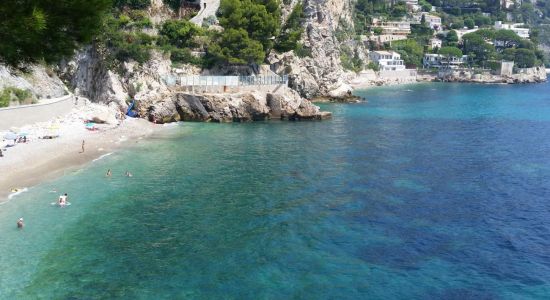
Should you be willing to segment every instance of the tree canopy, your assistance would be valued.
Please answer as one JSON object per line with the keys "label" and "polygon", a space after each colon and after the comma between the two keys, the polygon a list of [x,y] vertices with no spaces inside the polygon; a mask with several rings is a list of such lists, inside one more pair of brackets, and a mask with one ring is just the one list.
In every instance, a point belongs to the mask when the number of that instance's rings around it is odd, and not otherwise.
{"label": "tree canopy", "polygon": [[455,57],[459,58],[463,56],[463,55],[462,51],[458,48],[457,47],[453,47],[447,46],[448,47],[443,47],[439,50],[439,54],[440,54],[447,57]]}
{"label": "tree canopy", "polygon": [[208,50],[209,54],[218,62],[226,62],[230,64],[246,64],[255,63],[260,64],[265,57],[265,53],[262,44],[258,41],[249,38],[247,32],[243,29],[235,29],[231,28],[225,30],[219,39],[218,43],[211,44]]}
{"label": "tree canopy", "polygon": [[420,66],[422,61],[423,55],[423,48],[416,40],[412,39],[408,39],[406,40],[395,41],[393,44],[394,49],[400,54],[406,65],[413,66]]}
{"label": "tree canopy", "polygon": [[496,53],[493,46],[485,42],[484,38],[477,33],[473,32],[473,33],[464,34],[462,44],[463,42],[463,52],[471,57],[475,59],[476,62],[481,63],[490,59],[494,57]]}
{"label": "tree canopy", "polygon": [[220,62],[226,62],[234,64],[259,63],[264,59],[267,52],[273,48],[275,37],[279,34],[280,28],[280,4],[278,0],[222,0],[218,11],[220,24],[225,30],[218,35],[215,43],[210,46],[208,51],[210,55]]}
{"label": "tree canopy", "polygon": [[202,33],[202,29],[198,27],[194,24],[186,20],[169,20],[162,24],[162,27],[159,32],[160,36],[166,38],[168,43],[177,47],[192,47],[196,45],[194,37]]}
{"label": "tree canopy", "polygon": [[0,61],[15,66],[25,63],[43,60],[47,62],[54,62],[65,56],[72,55],[75,49],[80,45],[90,42],[100,30],[102,21],[105,14],[112,6],[111,0],[29,0],[25,1],[13,0],[3,0],[0,6]]}

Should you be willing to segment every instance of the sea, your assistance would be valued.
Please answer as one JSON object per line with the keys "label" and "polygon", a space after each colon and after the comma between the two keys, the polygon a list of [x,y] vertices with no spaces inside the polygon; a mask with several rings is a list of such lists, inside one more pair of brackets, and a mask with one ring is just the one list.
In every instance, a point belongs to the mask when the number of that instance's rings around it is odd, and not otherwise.
{"label": "sea", "polygon": [[[322,109],[333,112],[331,121],[234,123],[230,124],[178,123],[145,140],[128,141],[134,145],[33,187],[0,204],[0,299],[550,299],[550,84],[498,85],[426,83],[375,88],[355,93],[366,100],[356,104],[322,104]],[[68,193],[71,205],[62,209],[52,204],[61,193]],[[15,224],[23,216],[26,226],[20,231]],[[114,173],[110,178],[104,175],[109,168]],[[2,170],[1,176],[9,176],[9,170]]]}

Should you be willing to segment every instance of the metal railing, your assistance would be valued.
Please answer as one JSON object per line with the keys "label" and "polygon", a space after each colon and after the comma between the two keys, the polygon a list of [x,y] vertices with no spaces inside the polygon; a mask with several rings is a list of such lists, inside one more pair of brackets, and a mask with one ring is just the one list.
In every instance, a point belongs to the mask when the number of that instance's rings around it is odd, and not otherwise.
{"label": "metal railing", "polygon": [[271,75],[263,76],[184,76],[168,75],[163,78],[164,82],[169,86],[175,86],[177,85],[185,87],[198,86],[244,86],[267,85],[288,85],[288,75],[280,76]]}

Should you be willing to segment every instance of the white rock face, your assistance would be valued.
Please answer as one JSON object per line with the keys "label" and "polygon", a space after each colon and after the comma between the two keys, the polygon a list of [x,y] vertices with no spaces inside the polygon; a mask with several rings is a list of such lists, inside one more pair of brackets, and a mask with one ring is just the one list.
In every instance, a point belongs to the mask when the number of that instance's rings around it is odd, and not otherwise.
{"label": "white rock face", "polygon": [[28,67],[28,71],[22,72],[7,67],[3,65],[0,65],[0,91],[8,87],[13,87],[26,90],[30,90],[35,96],[37,99],[48,98],[55,98],[67,94],[67,91],[63,83],[53,71],[41,65],[33,65]]}
{"label": "white rock face", "polygon": [[133,99],[142,100],[152,97],[156,97],[161,94],[167,92],[167,87],[161,78],[171,73],[171,61],[160,53],[154,52],[152,54],[151,60],[141,66],[134,62],[124,63],[117,74],[107,66],[99,53],[94,49],[90,47],[77,54],[73,60],[65,64],[62,68],[63,75],[75,89],[75,93],[88,98],[95,102],[108,104],[113,103],[122,108],[126,108],[129,101]]}
{"label": "white rock face", "polygon": [[343,83],[339,86],[339,87],[329,92],[328,96],[335,98],[343,98],[351,95],[353,91],[353,89],[349,84]]}
{"label": "white rock face", "polygon": [[[305,31],[302,37],[302,42],[305,47],[311,49],[311,57],[300,58],[291,53],[277,54],[273,53],[268,57],[268,61],[277,74],[289,74],[290,86],[297,91],[304,97],[309,98],[329,95],[331,91],[338,90],[334,93],[339,93],[354,75],[344,71],[340,59],[340,44],[336,38],[335,33],[341,21],[351,25],[352,5],[352,0],[304,0],[304,12],[306,16]],[[285,6],[283,10],[283,16],[287,15],[295,4],[294,0],[290,5]]]}

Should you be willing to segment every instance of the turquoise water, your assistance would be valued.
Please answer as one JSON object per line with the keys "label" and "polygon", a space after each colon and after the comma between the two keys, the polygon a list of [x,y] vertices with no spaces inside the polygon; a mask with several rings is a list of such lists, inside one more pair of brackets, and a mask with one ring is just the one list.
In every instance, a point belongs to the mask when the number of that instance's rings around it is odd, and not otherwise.
{"label": "turquoise water", "polygon": [[[211,124],[187,123],[168,129],[152,139],[88,165],[80,171],[67,171],[65,176],[30,189],[0,207],[0,299],[291,299],[546,299],[550,294],[550,85],[489,86],[458,84],[424,84],[374,89],[362,94],[369,102],[348,105],[338,104],[322,106],[335,114],[333,120],[320,122],[271,122],[247,124]],[[59,192],[68,192],[72,206],[63,209],[51,206]],[[23,231],[15,229],[15,221],[23,215],[27,224]],[[105,178],[106,169],[113,169],[113,178]],[[122,176],[127,169],[135,175],[131,179]]]}

